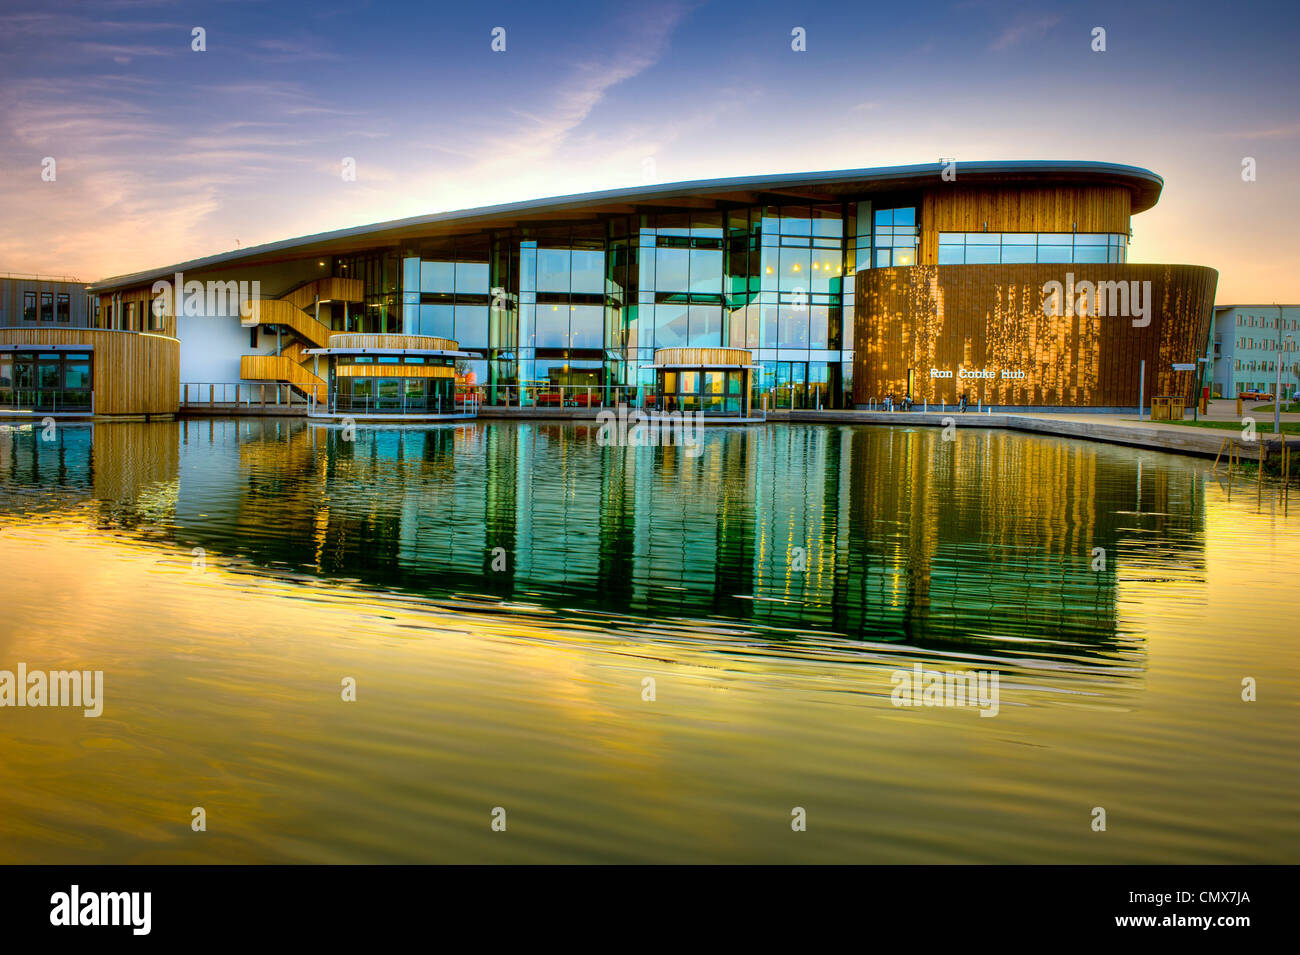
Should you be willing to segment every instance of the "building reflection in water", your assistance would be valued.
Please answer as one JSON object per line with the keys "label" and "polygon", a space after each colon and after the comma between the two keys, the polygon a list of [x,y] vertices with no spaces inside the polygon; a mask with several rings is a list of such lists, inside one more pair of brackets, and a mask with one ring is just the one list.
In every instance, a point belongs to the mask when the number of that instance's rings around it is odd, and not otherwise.
{"label": "building reflection in water", "polygon": [[[101,526],[144,527],[186,549],[202,545],[210,554],[445,599],[483,597],[618,621],[689,618],[790,633],[825,633],[918,646],[1051,647],[1053,654],[1093,658],[1118,652],[1116,572],[1126,554],[1192,571],[1203,567],[1203,490],[1197,470],[1175,459],[1099,445],[967,427],[946,442],[938,429],[801,426],[708,429],[698,457],[681,447],[602,446],[594,423],[477,422],[422,428],[360,428],[350,442],[341,430],[290,419],[259,418],[61,427],[53,443],[31,430],[0,435],[0,468],[9,507],[91,505]],[[1097,547],[1105,552],[1105,569],[1094,569]]]}

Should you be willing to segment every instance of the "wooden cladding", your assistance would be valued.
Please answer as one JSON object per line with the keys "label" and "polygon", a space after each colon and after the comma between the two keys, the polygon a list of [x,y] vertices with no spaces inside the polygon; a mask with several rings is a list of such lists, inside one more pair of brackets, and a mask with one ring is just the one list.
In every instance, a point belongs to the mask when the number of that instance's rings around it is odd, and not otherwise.
{"label": "wooden cladding", "polygon": [[1011,187],[968,187],[955,183],[949,188],[936,187],[927,190],[922,199],[919,265],[937,264],[939,232],[984,232],[1000,232],[1111,233],[1127,235],[1130,229],[1131,193],[1127,187],[1102,185],[1019,188]]}
{"label": "wooden cladding", "polygon": [[241,322],[247,325],[280,325],[285,326],[316,347],[324,347],[331,334],[329,326],[315,319],[312,315],[286,300],[263,299],[256,301],[256,307],[254,311],[241,302],[241,315],[250,315]]}
{"label": "wooden cladding", "polygon": [[[171,303],[166,303],[165,314],[156,317],[152,312],[155,298],[150,285],[123,290],[119,294],[119,311],[117,319],[124,331],[147,331],[168,337],[176,337],[177,319],[172,313]],[[99,316],[95,327],[104,330],[112,330],[113,314],[113,293],[101,293],[97,296],[99,304]],[[92,323],[97,321],[91,316]]]}
{"label": "wooden cladding", "polygon": [[666,348],[655,351],[655,365],[662,366],[698,367],[707,366],[738,367],[753,365],[752,353],[748,349],[728,348]]}
{"label": "wooden cladding", "polygon": [[333,301],[352,302],[364,302],[364,284],[361,279],[330,277],[309,281],[281,296],[279,300],[287,302],[306,311],[313,311],[316,301],[327,302]]}
{"label": "wooden cladding", "polygon": [[92,356],[92,386],[94,394],[94,413],[98,415],[176,414],[179,406],[179,340],[155,334],[99,329],[52,328],[2,328],[0,332],[0,344],[25,346],[55,345],[87,347]]}
{"label": "wooden cladding", "polygon": [[[854,402],[862,405],[891,393],[919,401],[954,403],[963,392],[971,402],[1017,407],[1133,408],[1138,405],[1140,366],[1146,360],[1145,398],[1179,394],[1190,402],[1197,386],[1194,371],[1173,372],[1172,363],[1194,364],[1204,353],[1212,319],[1217,272],[1206,267],[1178,265],[1037,264],[924,266],[859,271],[856,279]],[[1142,325],[1131,300],[1127,315],[1108,314],[1113,303],[1102,301],[1087,314],[1044,314],[1045,283],[1070,283],[1077,283],[1136,282],[1144,306],[1150,305],[1149,324]]]}
{"label": "wooden cladding", "polygon": [[326,395],[326,383],[306,367],[284,355],[245,355],[240,358],[240,377],[245,380],[260,381],[282,381],[293,385],[307,395],[314,391],[316,399],[324,402]]}
{"label": "wooden cladding", "polygon": [[455,378],[455,367],[448,366],[378,363],[366,363],[364,364],[336,364],[334,370],[335,377],[402,378]]}
{"label": "wooden cladding", "polygon": [[329,336],[328,348],[333,349],[363,351],[368,350],[393,350],[400,349],[422,351],[459,351],[459,346],[456,341],[430,336],[385,334],[334,333]]}

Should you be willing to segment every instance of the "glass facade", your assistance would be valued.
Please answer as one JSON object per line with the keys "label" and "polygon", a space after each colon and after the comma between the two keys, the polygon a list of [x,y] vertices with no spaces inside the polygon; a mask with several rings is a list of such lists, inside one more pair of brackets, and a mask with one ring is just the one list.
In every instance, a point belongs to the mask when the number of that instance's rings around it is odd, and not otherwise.
{"label": "glass facade", "polygon": [[1127,236],[1119,234],[1093,233],[1018,233],[973,232],[969,233],[939,233],[938,265],[957,264],[1114,263],[1124,263],[1126,259]]}
{"label": "glass facade", "polygon": [[414,365],[452,367],[454,362],[452,358],[443,356],[343,355],[335,358],[330,367],[330,411],[337,413],[401,414],[448,413],[453,411],[456,381],[453,377],[418,377],[408,367]]}
{"label": "glass facade", "polygon": [[665,412],[702,413],[712,415],[741,416],[745,409],[744,401],[746,369],[690,368],[659,369],[655,393],[658,410]]}
{"label": "glass facade", "polygon": [[[482,358],[463,361],[462,383],[485,386],[489,404],[515,400],[510,391],[524,385],[539,404],[560,389],[590,389],[636,401],[655,391],[654,351],[665,347],[738,347],[751,349],[758,364],[752,383],[754,407],[777,407],[844,406],[848,401],[852,338],[853,278],[859,242],[865,241],[867,268],[874,237],[916,261],[916,206],[890,204],[887,233],[873,229],[869,211],[859,234],[859,203],[754,206],[699,211],[666,209],[572,224],[525,227],[410,243],[391,256],[400,287],[386,283],[390,267],[359,258],[336,261],[336,274],[366,278],[367,314],[347,330],[400,332],[450,338]],[[799,388],[793,388],[777,374],[798,365]],[[382,318],[394,304],[400,306],[400,324]]]}
{"label": "glass facade", "polygon": [[90,353],[25,351],[0,352],[0,408],[26,410],[82,412],[92,410],[92,362]]}

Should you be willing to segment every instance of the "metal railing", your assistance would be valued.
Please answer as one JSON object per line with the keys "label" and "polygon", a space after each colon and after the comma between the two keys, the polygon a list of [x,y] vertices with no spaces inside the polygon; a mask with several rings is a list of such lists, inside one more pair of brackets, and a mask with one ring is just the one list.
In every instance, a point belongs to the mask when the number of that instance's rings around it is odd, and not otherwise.
{"label": "metal railing", "polygon": [[324,412],[320,411],[317,403],[312,401],[309,407],[309,414],[406,415],[476,414],[481,402],[476,390],[446,397],[441,395],[412,397],[403,394],[400,398],[368,395],[362,396],[332,394]]}
{"label": "metal railing", "polygon": [[632,407],[643,407],[647,396],[652,395],[653,389],[646,387],[611,385],[577,386],[563,386],[544,384],[476,386],[472,390],[479,395],[481,403],[499,406],[542,408],[615,408],[620,404]]}
{"label": "metal railing", "polygon": [[93,389],[37,388],[16,387],[0,389],[0,410],[7,410],[75,414],[80,413],[93,414],[94,404]]}
{"label": "metal railing", "polygon": [[78,284],[85,284],[78,277],[66,275],[7,272],[0,272],[0,279],[9,279],[54,282]]}
{"label": "metal railing", "polygon": [[309,398],[301,393],[293,386],[286,383],[218,382],[186,382],[181,384],[180,404],[182,409],[196,409],[205,408],[229,410],[240,408],[282,407],[287,411],[297,407],[308,408],[310,404]]}
{"label": "metal railing", "polygon": [[[737,417],[742,413],[744,396],[731,393],[718,393],[657,395],[653,387],[616,385],[592,386],[555,386],[543,385],[515,385],[475,386],[472,390],[477,393],[482,406],[585,410],[615,409],[620,406],[652,412],[677,412],[692,413],[700,409],[706,414],[719,417]],[[764,395],[751,401],[750,418],[766,417],[766,409],[773,404],[770,396]]]}

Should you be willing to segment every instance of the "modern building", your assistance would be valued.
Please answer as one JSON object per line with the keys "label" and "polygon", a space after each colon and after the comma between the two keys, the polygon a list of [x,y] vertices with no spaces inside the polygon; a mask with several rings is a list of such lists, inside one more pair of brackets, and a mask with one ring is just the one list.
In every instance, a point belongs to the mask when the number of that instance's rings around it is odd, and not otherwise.
{"label": "modern building", "polygon": [[98,312],[101,297],[89,295],[84,284],[73,277],[0,275],[0,417],[14,419],[72,416],[173,416],[178,410],[179,343],[158,319],[156,332],[143,334],[104,325]]}
{"label": "modern building", "polygon": [[1300,305],[1256,304],[1215,306],[1212,334],[1205,354],[1210,363],[1204,379],[1213,396],[1230,398],[1247,391],[1273,393],[1277,391],[1280,364],[1282,396],[1291,396],[1300,391]]}
{"label": "modern building", "polygon": [[[1131,216],[1154,206],[1164,183],[1156,174],[1136,167],[1090,162],[969,162],[712,180],[624,189],[422,216],[277,242],[96,282],[99,327],[144,329],[160,289],[181,341],[180,384],[186,395],[272,385],[310,399],[329,390],[315,361],[334,335],[419,336],[457,342],[456,387],[494,405],[571,406],[620,403],[652,407],[664,389],[719,412],[740,406],[732,389],[741,387],[754,410],[866,406],[890,393],[928,402],[979,401],[1005,407],[1134,408],[1140,396],[1193,395],[1195,377],[1172,366],[1194,364],[1209,331],[1217,273],[1201,266],[1128,265]],[[708,368],[713,349],[731,349],[726,368]],[[674,376],[665,357],[698,370],[698,377]],[[396,375],[374,379],[380,390],[400,391]],[[1045,310],[1049,288],[1061,289]]]}

